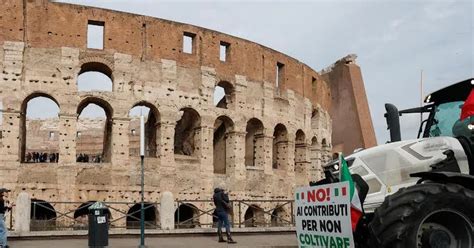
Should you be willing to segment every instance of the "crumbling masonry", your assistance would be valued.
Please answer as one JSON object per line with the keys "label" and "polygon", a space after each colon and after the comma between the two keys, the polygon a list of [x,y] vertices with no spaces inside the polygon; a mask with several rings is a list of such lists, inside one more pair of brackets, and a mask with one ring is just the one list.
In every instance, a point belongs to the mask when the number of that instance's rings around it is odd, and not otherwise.
{"label": "crumbling masonry", "polygon": [[[294,188],[319,178],[321,174],[321,163],[329,158],[331,153],[330,87],[316,71],[293,58],[253,42],[196,26],[114,11],[40,0],[28,1],[3,0],[0,21],[0,97],[3,107],[0,146],[0,186],[12,189],[12,196],[26,191],[33,199],[47,201],[138,201],[140,189],[139,159],[136,149],[130,149],[130,144],[138,145],[137,138],[130,135],[131,125],[129,110],[135,106],[147,106],[150,110],[146,126],[147,146],[145,185],[145,197],[147,202],[158,202],[163,191],[171,191],[176,199],[210,199],[215,186],[223,184],[230,190],[232,199],[291,199]],[[59,117],[48,127],[57,133],[52,139],[59,155],[58,163],[26,163],[27,150],[26,141],[35,143],[26,127],[35,124],[26,119],[27,102],[37,97],[47,97],[59,106]],[[79,151],[92,146],[78,139],[79,114],[90,102],[99,105],[106,112],[106,119],[102,121],[105,131],[100,137],[103,141],[100,163],[76,163]],[[80,74],[91,71],[101,72],[113,81],[112,92],[78,91],[77,79]],[[87,48],[87,24],[97,24],[103,27],[103,49]],[[224,87],[225,97],[216,107],[213,103],[215,86]],[[183,40],[187,37],[192,39],[190,54],[183,51]],[[225,62],[219,56],[219,46],[227,48]],[[289,208],[278,210],[286,215],[291,214]],[[242,214],[251,215],[259,213],[248,213],[243,209]],[[257,208],[276,207],[262,205]],[[202,203],[201,209],[210,203]]]}

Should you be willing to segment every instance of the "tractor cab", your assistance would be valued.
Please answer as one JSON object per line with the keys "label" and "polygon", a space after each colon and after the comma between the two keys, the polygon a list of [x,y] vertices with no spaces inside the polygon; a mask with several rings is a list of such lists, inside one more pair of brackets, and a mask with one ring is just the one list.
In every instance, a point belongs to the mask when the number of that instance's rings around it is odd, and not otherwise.
{"label": "tractor cab", "polygon": [[455,137],[464,137],[469,143],[474,144],[474,79],[471,78],[446,87],[430,94],[424,99],[425,106],[398,111],[394,105],[390,104],[385,105],[387,113],[385,115],[390,132],[391,142],[401,141],[399,123],[399,116],[416,113],[421,114],[428,114],[427,118],[421,122],[419,129],[417,138],[423,138],[444,136]]}

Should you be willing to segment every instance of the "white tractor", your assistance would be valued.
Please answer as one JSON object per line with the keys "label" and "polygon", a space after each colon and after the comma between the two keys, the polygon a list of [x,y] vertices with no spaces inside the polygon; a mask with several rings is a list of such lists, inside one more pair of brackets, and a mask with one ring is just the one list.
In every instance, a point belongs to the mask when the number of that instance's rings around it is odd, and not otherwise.
{"label": "white tractor", "polygon": [[[394,105],[386,104],[386,117],[391,139],[389,143],[360,151],[350,155],[346,159],[362,199],[365,214],[358,223],[354,236],[358,247],[419,247],[474,248],[474,124],[474,79],[468,79],[437,91],[427,96],[425,100],[426,106],[399,111]],[[428,117],[420,125],[417,139],[401,141],[399,122],[399,116],[423,113]],[[325,166],[326,178],[316,183],[320,184],[334,181],[338,173],[338,161],[334,160]],[[466,117],[461,118],[461,110]]]}

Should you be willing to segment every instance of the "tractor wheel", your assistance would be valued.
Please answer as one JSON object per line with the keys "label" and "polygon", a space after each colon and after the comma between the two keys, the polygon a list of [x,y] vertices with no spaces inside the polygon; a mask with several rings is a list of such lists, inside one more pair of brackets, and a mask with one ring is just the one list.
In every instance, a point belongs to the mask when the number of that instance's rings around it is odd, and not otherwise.
{"label": "tractor wheel", "polygon": [[425,183],[416,185],[402,189],[390,196],[386,197],[384,202],[380,207],[376,209],[374,217],[372,221],[369,225],[369,241],[370,247],[388,247],[401,248],[410,247],[426,248],[430,247],[443,248],[455,248],[474,247],[473,229],[474,215],[474,191],[468,189],[456,184]]}

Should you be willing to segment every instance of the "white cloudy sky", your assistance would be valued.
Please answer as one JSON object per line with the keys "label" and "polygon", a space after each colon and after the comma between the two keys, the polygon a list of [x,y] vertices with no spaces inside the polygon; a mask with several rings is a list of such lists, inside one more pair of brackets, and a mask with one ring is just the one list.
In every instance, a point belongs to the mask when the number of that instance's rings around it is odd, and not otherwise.
{"label": "white cloudy sky", "polygon": [[[474,40],[473,2],[469,0],[446,0],[428,1],[418,0],[390,1],[386,0],[344,1],[175,1],[137,0],[131,1],[121,0],[64,0],[60,2],[81,4],[147,15],[201,26],[247,39],[275,49],[294,57],[319,71],[350,52],[358,55],[357,63],[361,66],[373,121],[379,143],[384,143],[389,139],[384,117],[384,103],[391,102],[402,108],[414,107],[420,104],[420,70],[424,72],[425,93],[447,85],[473,76]],[[418,115],[411,118],[402,118],[403,138],[413,138],[419,122]]]}

